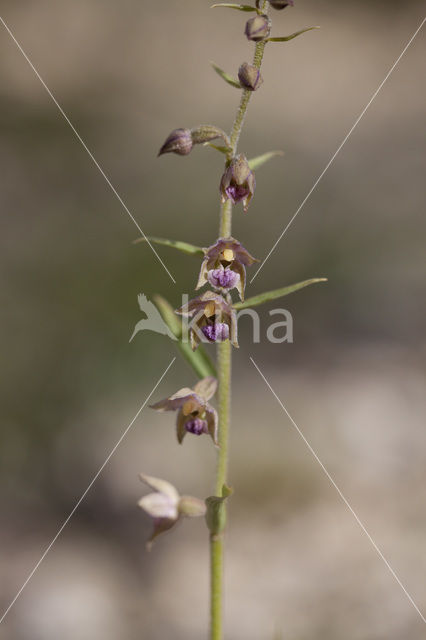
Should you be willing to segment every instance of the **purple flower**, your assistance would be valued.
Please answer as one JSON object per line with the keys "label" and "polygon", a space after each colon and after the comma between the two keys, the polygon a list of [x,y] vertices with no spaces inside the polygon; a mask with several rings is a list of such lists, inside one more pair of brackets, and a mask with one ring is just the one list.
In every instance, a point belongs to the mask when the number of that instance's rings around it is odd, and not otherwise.
{"label": "purple flower", "polygon": [[[206,291],[205,293],[198,297],[191,300],[175,312],[179,314],[192,319],[189,328],[190,338],[192,349],[195,350],[201,341],[218,341],[230,339],[234,346],[238,348],[237,335],[236,312],[225,300],[222,296],[210,291]],[[224,325],[227,327],[227,332],[225,328],[214,329],[215,326]]]}
{"label": "purple flower", "polygon": [[235,287],[238,291],[242,301],[244,298],[244,293],[246,278],[246,266],[250,266],[257,262],[239,242],[232,238],[219,238],[215,244],[204,250],[205,256],[201,268],[196,289],[202,287],[207,281],[214,286],[229,290]]}
{"label": "purple flower", "polygon": [[163,480],[142,474],[140,474],[140,480],[155,491],[147,495],[140,499],[138,504],[152,519],[154,527],[152,534],[147,543],[147,549],[150,550],[153,541],[157,536],[173,527],[181,517],[195,517],[204,516],[206,512],[206,507],[203,501],[190,496],[180,496],[175,487],[168,482]]}
{"label": "purple flower", "polygon": [[216,393],[217,383],[215,377],[206,377],[198,382],[193,389],[189,388],[182,388],[171,396],[162,400],[150,407],[158,411],[178,411],[177,416],[176,425],[178,442],[182,443],[183,439],[188,432],[197,435],[204,433],[210,435],[214,443],[218,444],[217,438],[218,420],[217,412],[207,401]]}
{"label": "purple flower", "polygon": [[245,213],[254,194],[256,183],[254,174],[250,168],[246,158],[242,153],[238,156],[233,158],[223,175],[221,179],[220,188],[223,203],[230,199],[234,205],[242,200]]}

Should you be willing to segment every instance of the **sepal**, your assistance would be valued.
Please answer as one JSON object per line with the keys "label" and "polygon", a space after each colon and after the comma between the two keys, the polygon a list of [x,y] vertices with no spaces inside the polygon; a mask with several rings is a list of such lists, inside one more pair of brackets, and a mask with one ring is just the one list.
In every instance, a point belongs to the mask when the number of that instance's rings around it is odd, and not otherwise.
{"label": "sepal", "polygon": [[230,85],[234,87],[234,88],[241,89],[242,87],[239,81],[219,67],[219,66],[212,62],[211,63],[212,67],[221,78]]}
{"label": "sepal", "polygon": [[260,155],[248,160],[249,168],[254,171],[256,170],[271,159],[278,156],[283,156],[284,152],[280,150],[275,150],[277,151],[272,151],[264,153],[265,154]]}
{"label": "sepal", "polygon": [[321,27],[317,26],[313,26],[313,27],[306,28],[289,35],[290,36],[275,37],[271,37],[266,39],[266,42],[286,42],[291,40],[311,30],[319,29]]}
{"label": "sepal", "polygon": [[251,308],[268,302],[275,299],[283,297],[310,285],[315,283],[326,282],[328,278],[315,278],[307,280],[289,286],[260,294],[256,296],[249,298],[242,302],[238,302],[233,305],[234,309],[238,310],[246,308]]}
{"label": "sepal", "polygon": [[255,12],[260,13],[260,11],[255,7],[248,5],[242,5],[234,3],[217,3],[213,5],[209,8],[226,8],[233,9],[245,12]]}

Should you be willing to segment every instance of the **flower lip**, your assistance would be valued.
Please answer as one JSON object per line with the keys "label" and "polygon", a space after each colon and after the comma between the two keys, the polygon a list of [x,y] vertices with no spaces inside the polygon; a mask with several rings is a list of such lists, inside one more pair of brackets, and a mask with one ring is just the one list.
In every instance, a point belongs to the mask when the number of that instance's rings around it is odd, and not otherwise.
{"label": "flower lip", "polygon": [[185,427],[186,431],[193,434],[198,436],[204,433],[208,433],[208,428],[207,421],[198,417],[192,418],[194,419],[189,420],[185,423]]}
{"label": "flower lip", "polygon": [[207,325],[202,328],[203,333],[207,339],[213,342],[219,342],[227,340],[229,337],[229,326],[224,323],[216,323],[211,325]]}
{"label": "flower lip", "polygon": [[237,286],[240,280],[240,274],[228,268],[224,269],[223,267],[208,271],[207,279],[211,285],[218,288],[231,289]]}

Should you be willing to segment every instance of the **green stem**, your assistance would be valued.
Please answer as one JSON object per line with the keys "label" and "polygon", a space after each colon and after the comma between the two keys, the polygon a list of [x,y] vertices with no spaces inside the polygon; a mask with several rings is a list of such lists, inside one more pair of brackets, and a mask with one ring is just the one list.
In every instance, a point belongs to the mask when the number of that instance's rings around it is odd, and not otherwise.
{"label": "green stem", "polygon": [[[221,497],[223,487],[227,482],[229,430],[230,426],[231,369],[232,362],[231,345],[229,340],[218,344],[217,361],[219,392],[219,449],[217,461],[216,481],[215,490],[217,496]],[[211,617],[210,640],[222,640],[223,566],[224,547],[223,532],[218,535],[210,535],[210,565],[211,576],[210,609]],[[243,90],[239,106],[230,136],[231,148],[227,161],[236,155],[237,147],[252,91]],[[232,230],[232,203],[229,199],[221,205],[220,220],[220,237],[230,237]],[[260,70],[266,42],[257,42],[255,49],[253,64]],[[267,9],[267,0],[263,0],[261,9],[264,14]]]}

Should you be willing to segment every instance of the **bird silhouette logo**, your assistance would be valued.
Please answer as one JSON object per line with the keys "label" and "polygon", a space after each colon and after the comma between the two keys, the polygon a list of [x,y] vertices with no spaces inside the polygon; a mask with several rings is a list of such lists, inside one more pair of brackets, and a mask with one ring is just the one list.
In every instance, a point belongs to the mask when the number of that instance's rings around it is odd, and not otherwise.
{"label": "bird silhouette logo", "polygon": [[138,332],[148,330],[165,335],[166,335],[173,340],[177,340],[177,339],[164,322],[157,308],[143,293],[138,295],[138,303],[141,310],[146,316],[146,318],[139,320],[135,326],[132,336],[131,336],[129,341],[130,343]]}

